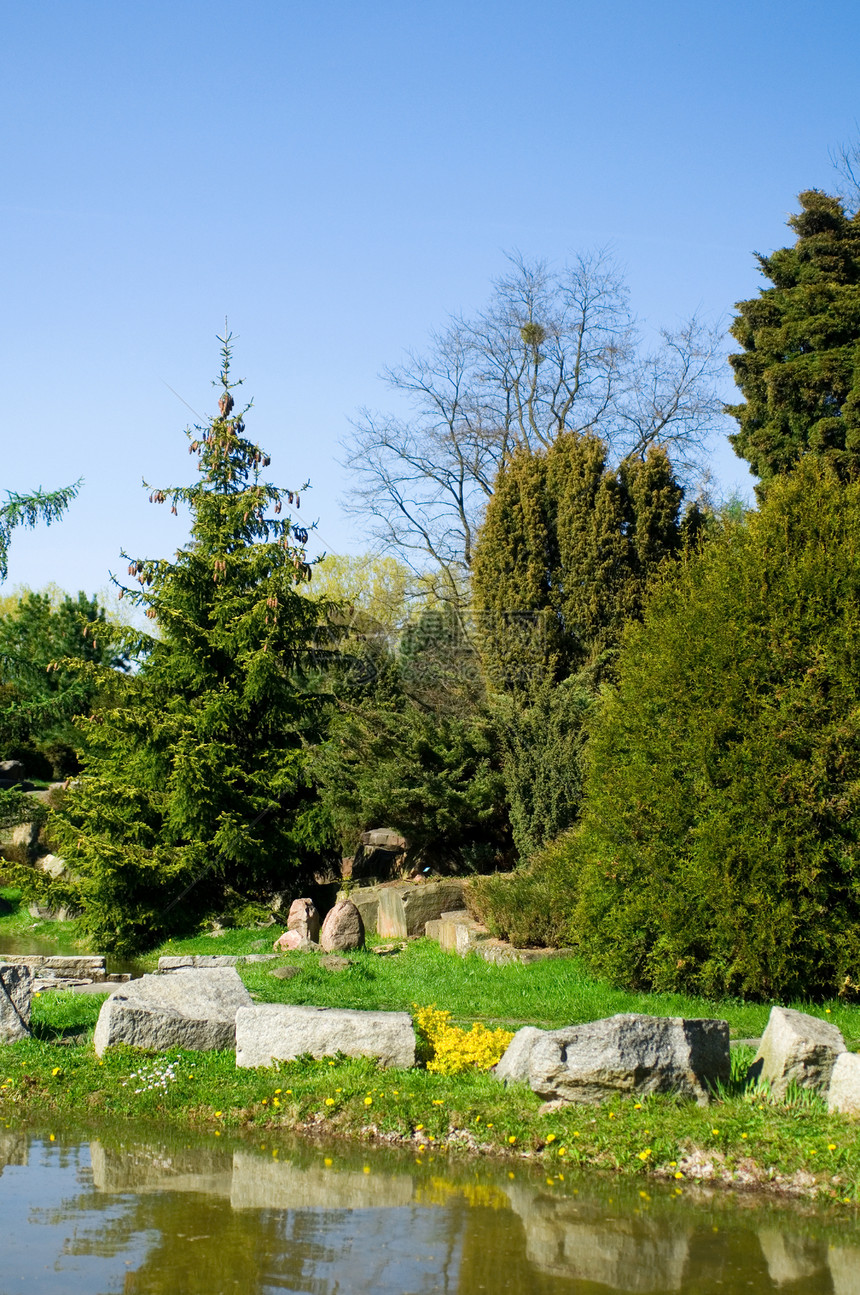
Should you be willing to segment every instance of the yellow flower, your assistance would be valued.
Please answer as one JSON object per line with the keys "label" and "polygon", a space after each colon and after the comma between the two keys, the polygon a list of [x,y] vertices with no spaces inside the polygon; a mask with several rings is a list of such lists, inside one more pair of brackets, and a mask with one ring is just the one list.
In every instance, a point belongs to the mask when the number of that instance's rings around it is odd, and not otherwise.
{"label": "yellow flower", "polygon": [[419,1132],[424,1129],[424,1125],[422,1124],[417,1124],[415,1127],[415,1132]]}
{"label": "yellow flower", "polygon": [[508,1143],[512,1145],[517,1141],[516,1135],[510,1135],[508,1138]]}
{"label": "yellow flower", "polygon": [[836,1149],[836,1144],[830,1143],[827,1148],[830,1152]]}
{"label": "yellow flower", "polygon": [[549,1133],[546,1138],[546,1143],[548,1144],[552,1143],[555,1139],[556,1135],[553,1133]]}
{"label": "yellow flower", "polygon": [[276,1095],[281,1093],[283,1091],[279,1088],[275,1090],[275,1093]]}
{"label": "yellow flower", "polygon": [[574,1137],[578,1138],[580,1135],[578,1131],[574,1131],[573,1136]]}
{"label": "yellow flower", "polygon": [[279,1098],[275,1097],[273,1100],[273,1105],[279,1108],[280,1104]]}
{"label": "yellow flower", "polygon": [[371,1173],[371,1169],[369,1165],[365,1165],[364,1167],[363,1165],[363,1171],[366,1175]]}
{"label": "yellow flower", "polygon": [[635,1111],[636,1110],[641,1110],[642,1108],[642,1104],[638,1103],[637,1102],[634,1106]]}
{"label": "yellow flower", "polygon": [[52,1076],[56,1076],[62,1073],[60,1067],[54,1067],[52,1071]]}
{"label": "yellow flower", "polygon": [[215,1117],[215,1118],[219,1118],[222,1116],[223,1112],[219,1110],[214,1113]]}
{"label": "yellow flower", "polygon": [[717,1128],[712,1128],[712,1135],[717,1136],[719,1135],[720,1130]]}
{"label": "yellow flower", "polygon": [[745,1132],[741,1134],[741,1138],[745,1140],[748,1138],[748,1134]]}
{"label": "yellow flower", "polygon": [[52,1132],[50,1135],[50,1140],[51,1142],[55,1141],[55,1136]]}
{"label": "yellow flower", "polygon": [[324,1165],[327,1167],[331,1167],[333,1162],[331,1158],[325,1158],[324,1161]]}
{"label": "yellow flower", "polygon": [[684,1175],[682,1171],[678,1170],[679,1171],[676,1171],[674,1175],[675,1179],[683,1179]]}
{"label": "yellow flower", "polygon": [[560,1147],[557,1155],[562,1156],[566,1155],[566,1147],[561,1147],[561,1149]]}
{"label": "yellow flower", "polygon": [[644,1162],[649,1158],[651,1154],[651,1150],[649,1147],[638,1153],[638,1158]]}
{"label": "yellow flower", "polygon": [[331,1106],[335,1104],[335,1099],[330,1097],[325,1100],[325,1106]]}
{"label": "yellow flower", "polygon": [[264,1106],[268,1104],[268,1099],[262,1099],[261,1104],[262,1105]]}
{"label": "yellow flower", "polygon": [[371,1096],[367,1096],[364,1100],[365,1106],[369,1106],[373,1104],[373,1099]]}
{"label": "yellow flower", "polygon": [[438,1106],[442,1106],[444,1102],[440,1099],[434,1099],[432,1103],[434,1105]]}

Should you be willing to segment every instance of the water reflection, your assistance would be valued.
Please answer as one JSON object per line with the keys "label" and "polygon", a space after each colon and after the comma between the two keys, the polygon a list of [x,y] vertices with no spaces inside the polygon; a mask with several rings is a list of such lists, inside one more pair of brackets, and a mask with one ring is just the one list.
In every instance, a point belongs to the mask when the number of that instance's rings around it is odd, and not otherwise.
{"label": "water reflection", "polygon": [[0,1128],[0,1295],[93,1295],[111,1292],[157,1295],[267,1294],[280,1291],[393,1295],[491,1291],[562,1295],[630,1293],[779,1291],[787,1295],[860,1295],[860,1230],[851,1216],[807,1206],[787,1207],[722,1193],[670,1187],[660,1190],[605,1180],[563,1178],[528,1165],[509,1171],[399,1154],[303,1145],[154,1141],[107,1129],[90,1138],[61,1138]]}

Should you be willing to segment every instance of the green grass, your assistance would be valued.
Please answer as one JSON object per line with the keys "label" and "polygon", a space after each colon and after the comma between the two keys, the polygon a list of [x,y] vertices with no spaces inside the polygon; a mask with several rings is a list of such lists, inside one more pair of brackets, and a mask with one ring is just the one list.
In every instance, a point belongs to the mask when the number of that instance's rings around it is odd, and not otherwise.
{"label": "green grass", "polygon": [[[549,1028],[602,1018],[621,1012],[639,1012],[652,1015],[720,1018],[728,1021],[734,1038],[759,1037],[766,1024],[771,1005],[729,1000],[716,1001],[682,995],[631,993],[594,979],[577,959],[555,959],[528,965],[493,966],[475,957],[463,959],[444,952],[433,941],[411,940],[403,953],[381,957],[371,952],[381,941],[371,938],[369,951],[350,955],[350,969],[333,973],[321,968],[317,954],[292,954],[279,961],[302,967],[302,974],[289,981],[274,980],[269,971],[279,963],[245,965],[240,972],[251,990],[263,1000],[383,1010],[411,1010],[413,1004],[435,1004],[451,1012],[455,1020],[517,1026],[528,1024]],[[144,960],[154,968],[161,953],[258,953],[270,951],[278,928],[265,931],[241,931],[167,942]],[[822,1017],[840,1027],[849,1047],[860,1046],[860,1007],[834,1000],[818,1004],[796,1001],[789,1005]]]}
{"label": "green grass", "polygon": [[[626,1097],[599,1107],[574,1107],[541,1116],[539,1098],[525,1088],[503,1088],[489,1075],[439,1076],[420,1069],[406,1072],[380,1071],[369,1061],[300,1061],[264,1071],[237,1070],[233,1053],[171,1053],[157,1056],[115,1048],[99,1063],[92,1049],[92,1033],[103,998],[55,991],[34,999],[33,1039],[0,1050],[0,1117],[8,1119],[49,1112],[70,1118],[87,1114],[166,1123],[215,1135],[224,1130],[265,1132],[273,1140],[297,1130],[360,1139],[381,1137],[410,1144],[417,1156],[459,1148],[501,1155],[539,1157],[560,1172],[565,1164],[609,1168],[631,1175],[740,1177],[753,1185],[786,1180],[839,1200],[860,1201],[860,1144],[855,1123],[827,1111],[822,1099],[803,1091],[775,1104],[764,1087],[747,1088],[744,1074],[754,1053],[744,1046],[733,1052],[733,1079],[708,1109],[662,1096],[639,1102]],[[594,980],[573,958],[501,967],[445,954],[431,941],[412,941],[403,952],[381,957],[369,950],[351,956],[347,970],[328,971],[314,954],[293,954],[271,962],[241,966],[239,971],[256,1000],[404,1011],[434,1002],[462,1023],[477,1020],[514,1028],[527,1023],[549,1028],[627,1012],[727,1018],[735,1037],[757,1037],[767,1021],[768,1005],[625,992]],[[270,950],[278,928],[170,940],[144,960],[154,967],[160,953],[258,953]],[[851,1048],[860,1043],[860,1009],[835,1001],[831,1004],[793,1004],[836,1023]],[[301,969],[290,981],[272,977],[272,969],[287,962]]]}
{"label": "green grass", "polygon": [[655,1176],[683,1182],[703,1177],[730,1180],[733,1174],[750,1184],[792,1184],[841,1202],[860,1204],[860,1147],[855,1124],[829,1113],[821,1099],[804,1092],[776,1105],[761,1088],[746,1089],[743,1073],[753,1053],[748,1049],[736,1058],[735,1076],[724,1092],[706,1109],[668,1097],[621,1097],[598,1107],[571,1107],[541,1115],[539,1098],[524,1087],[503,1088],[490,1074],[441,1076],[422,1071],[380,1071],[368,1060],[301,1060],[267,1070],[237,1070],[233,1052],[147,1054],[125,1048],[110,1049],[101,1063],[91,1047],[91,1033],[102,999],[60,992],[42,995],[34,1004],[34,1039],[6,1047],[0,1054],[0,1118],[9,1123],[34,1116],[72,1122],[88,1116],[165,1124],[218,1136],[225,1132],[262,1134],[274,1144],[298,1131],[358,1140],[381,1139],[410,1146],[416,1157],[459,1150],[536,1159],[554,1174],[569,1168],[599,1167],[642,1178]]}

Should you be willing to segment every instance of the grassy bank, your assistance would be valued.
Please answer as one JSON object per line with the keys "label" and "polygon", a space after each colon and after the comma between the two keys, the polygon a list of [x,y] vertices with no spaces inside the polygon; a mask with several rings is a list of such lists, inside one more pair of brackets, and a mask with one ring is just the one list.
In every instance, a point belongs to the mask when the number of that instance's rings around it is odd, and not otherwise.
{"label": "grassy bank", "polygon": [[[575,1107],[541,1115],[539,1098],[524,1088],[504,1089],[490,1075],[380,1071],[367,1061],[300,1061],[267,1071],[236,1070],[233,1053],[148,1055],[115,1048],[99,1063],[90,1042],[102,997],[64,993],[44,994],[34,1001],[34,1039],[0,1051],[0,1116],[8,1123],[35,1113],[69,1119],[87,1114],[194,1128],[216,1139],[229,1130],[264,1134],[271,1141],[295,1132],[405,1144],[417,1158],[463,1151],[540,1160],[550,1175],[564,1174],[565,1166],[608,1168],[630,1176],[671,1178],[677,1185],[704,1179],[819,1194],[856,1206],[860,1201],[860,1141],[857,1124],[827,1113],[823,1101],[804,1092],[787,1103],[771,1104],[766,1093],[744,1087],[744,1073],[753,1049],[734,1049],[734,1082],[706,1109],[669,1098],[621,1099],[597,1108]],[[624,993],[591,980],[574,960],[504,968],[446,955],[430,942],[415,941],[402,953],[381,957],[369,952],[353,956],[347,970],[328,971],[313,954],[280,959],[300,967],[300,974],[285,982],[270,975],[277,962],[243,967],[241,973],[256,999],[395,1010],[435,1001],[462,1021],[480,1020],[515,1027],[526,1022],[551,1027],[625,1011],[725,1017],[738,1038],[759,1035],[768,1015],[767,1006]],[[260,952],[272,935],[252,930],[167,944],[169,952]],[[860,1042],[860,1010],[836,1003],[812,1008],[841,1027],[850,1047]]]}

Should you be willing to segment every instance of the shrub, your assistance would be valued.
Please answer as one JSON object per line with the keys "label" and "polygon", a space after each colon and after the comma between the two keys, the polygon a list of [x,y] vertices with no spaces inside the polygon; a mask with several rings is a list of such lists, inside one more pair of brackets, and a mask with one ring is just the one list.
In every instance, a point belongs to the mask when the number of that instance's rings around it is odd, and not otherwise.
{"label": "shrub", "polygon": [[429,1072],[450,1075],[473,1069],[485,1072],[498,1063],[515,1035],[500,1028],[492,1029],[474,1022],[469,1030],[450,1025],[450,1013],[436,1008],[434,1004],[423,1008],[415,1004],[415,1023],[421,1040],[430,1054],[426,1067]]}
{"label": "shrub", "polygon": [[543,847],[528,864],[522,865],[512,873],[473,878],[467,890],[467,900],[470,910],[495,936],[508,940],[517,947],[551,947],[568,946],[574,944],[571,916],[576,896],[576,873],[571,861],[570,834]]}
{"label": "shrub", "polygon": [[777,997],[844,991],[857,978],[860,939],[860,484],[841,485],[832,468],[808,455],[791,476],[771,481],[762,510],[739,522],[727,521],[696,557],[686,559],[656,588],[642,624],[629,628],[619,662],[618,687],[601,700],[590,740],[583,831],[566,844],[567,866],[578,879],[578,902],[572,918],[591,968],[623,982],[659,989]]}

